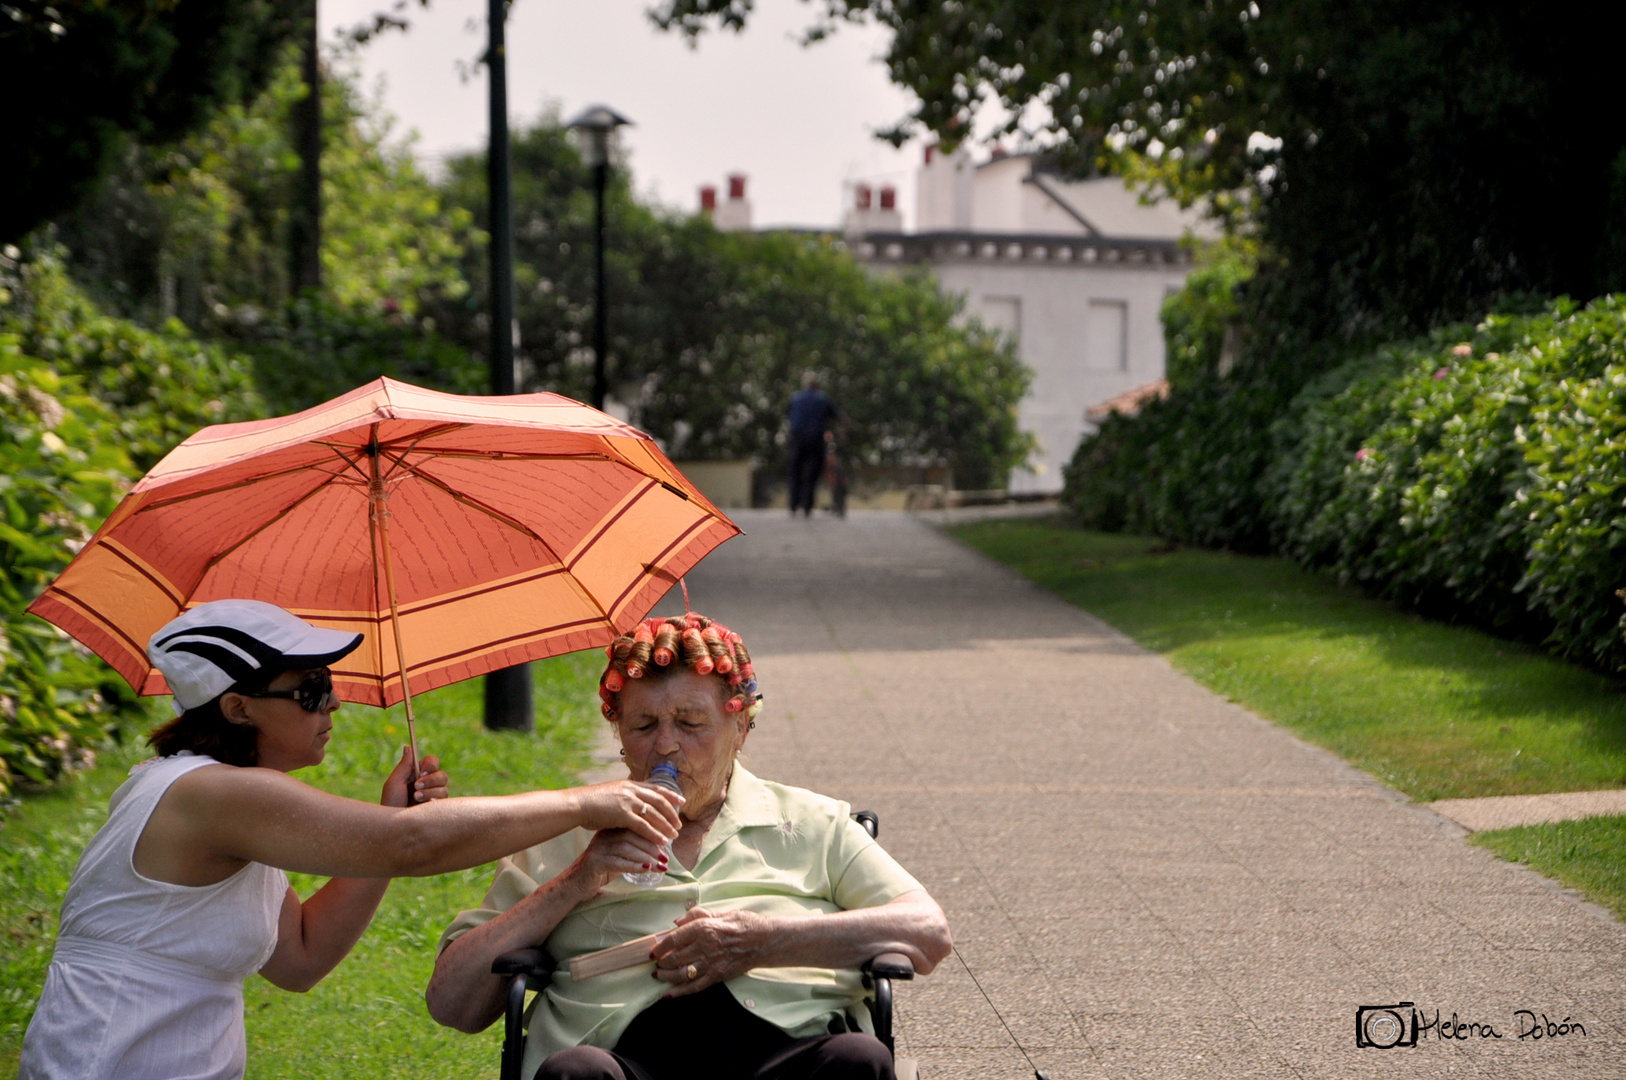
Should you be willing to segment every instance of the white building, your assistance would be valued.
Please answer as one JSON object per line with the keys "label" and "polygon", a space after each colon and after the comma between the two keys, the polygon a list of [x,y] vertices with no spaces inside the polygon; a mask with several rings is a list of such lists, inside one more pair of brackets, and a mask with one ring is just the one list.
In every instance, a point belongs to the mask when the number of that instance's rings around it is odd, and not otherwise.
{"label": "white building", "polygon": [[1062,488],[1062,470],[1091,424],[1085,414],[1091,407],[1164,378],[1164,341],[1159,316],[1164,298],[1180,288],[1190,268],[1190,252],[1178,243],[1187,232],[1206,233],[1195,214],[1167,201],[1147,206],[1116,177],[1067,182],[1043,170],[1042,158],[1031,155],[999,156],[977,165],[963,151],[946,156],[929,147],[917,176],[916,229],[905,234],[889,196],[873,209],[868,188],[860,184],[845,225],[852,251],[875,268],[929,265],[946,289],[965,295],[968,313],[1014,338],[1019,358],[1036,373],[1020,411],[1022,426],[1036,435],[1040,446],[1029,472],[1020,470],[1009,479],[1012,491],[1053,492]]}
{"label": "white building", "polygon": [[716,228],[721,231],[750,231],[753,226],[753,206],[746,194],[747,177],[743,174],[733,173],[728,176],[728,201],[718,204],[717,189],[711,185],[705,185],[700,188],[700,211],[711,218]]}

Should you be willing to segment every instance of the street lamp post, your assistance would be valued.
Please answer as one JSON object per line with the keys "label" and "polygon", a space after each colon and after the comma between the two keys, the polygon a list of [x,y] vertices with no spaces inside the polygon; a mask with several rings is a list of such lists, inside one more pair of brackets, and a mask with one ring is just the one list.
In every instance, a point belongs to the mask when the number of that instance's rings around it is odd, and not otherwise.
{"label": "street lamp post", "polygon": [[[490,244],[490,382],[493,395],[515,394],[512,198],[506,91],[505,23],[507,0],[488,0],[489,143],[488,148],[488,189]],[[531,670],[527,663],[489,672],[484,679],[484,722],[487,729],[530,731],[534,726]]]}
{"label": "street lamp post", "polygon": [[632,122],[605,105],[595,105],[588,108],[569,123],[568,128],[583,133],[584,156],[593,173],[596,211],[595,230],[595,261],[596,269],[595,290],[594,367],[591,404],[600,411],[604,408],[607,391],[607,316],[605,270],[605,196],[611,156],[611,141],[617,129]]}

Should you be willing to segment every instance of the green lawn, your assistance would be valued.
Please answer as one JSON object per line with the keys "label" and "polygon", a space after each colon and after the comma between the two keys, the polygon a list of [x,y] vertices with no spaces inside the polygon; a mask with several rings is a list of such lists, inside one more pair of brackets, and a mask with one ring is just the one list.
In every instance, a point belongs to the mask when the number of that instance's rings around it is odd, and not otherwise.
{"label": "green lawn", "polygon": [[1621,920],[1626,918],[1626,816],[1596,818],[1477,833],[1470,840],[1485,847],[1503,859],[1522,863],[1586,894],[1592,900],[1612,910]]}
{"label": "green lawn", "polygon": [[1106,620],[1202,683],[1336,753],[1418,800],[1626,787],[1626,695],[1621,684],[1545,655],[1485,634],[1408,615],[1280,559],[1239,556],[1206,550],[1169,550],[1151,538],[1085,532],[1057,518],[978,523],[953,530],[954,535],[1057,594]]}
{"label": "green lawn", "polygon": [[[458,910],[478,903],[490,878],[489,868],[431,878],[396,881],[369,931],[341,967],[308,995],[289,994],[253,977],[246,986],[250,1078],[466,1078],[496,1075],[500,1027],[473,1038],[438,1027],[428,1017],[422,998],[440,932]],[[131,744],[103,754],[96,768],[57,790],[26,797],[0,823],[0,1076],[15,1075],[21,1042],[48,964],[62,897],[82,846],[105,819],[107,799],[133,763],[148,755]],[[455,794],[494,794],[567,786],[587,764],[600,721],[594,687],[602,654],[590,651],[535,664],[536,734],[487,733],[480,724],[481,687],[475,680],[443,689],[415,700],[421,748],[442,757]],[[345,706],[324,764],[300,774],[301,778],[329,792],[374,800],[405,739],[403,712]],[[307,896],[321,880],[295,876],[294,887]]]}

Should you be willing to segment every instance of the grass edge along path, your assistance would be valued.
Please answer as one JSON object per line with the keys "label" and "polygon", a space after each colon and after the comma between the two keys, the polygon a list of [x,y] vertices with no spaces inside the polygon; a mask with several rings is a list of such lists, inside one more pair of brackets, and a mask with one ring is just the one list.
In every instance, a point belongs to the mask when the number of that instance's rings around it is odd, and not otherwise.
{"label": "grass edge along path", "polygon": [[[1626,788],[1626,694],[1622,684],[1553,657],[1472,629],[1430,621],[1367,597],[1285,560],[1202,550],[1173,550],[1153,538],[1089,532],[1058,518],[987,521],[951,528],[949,533],[1067,601],[1103,619],[1204,686],[1329,750],[1417,800]],[[1475,843],[1558,879],[1626,918],[1626,831],[1615,817],[1476,834]]]}
{"label": "grass edge along path", "polygon": [[1606,816],[1474,833],[1469,840],[1506,860],[1520,863],[1577,891],[1613,912],[1618,919],[1626,922],[1626,816]]}
{"label": "grass edge along path", "polygon": [[[496,1075],[501,1025],[473,1037],[436,1026],[421,999],[440,933],[458,910],[477,904],[491,880],[491,867],[432,877],[394,881],[372,925],[348,958],[310,994],[289,994],[254,976],[245,984],[249,1079],[398,1077],[419,1080]],[[78,854],[106,817],[107,800],[134,763],[151,755],[133,735],[123,745],[106,749],[95,768],[51,790],[26,796],[0,822],[0,1077],[15,1075],[23,1036],[49,962],[62,898]],[[498,794],[571,785],[588,765],[601,720],[593,687],[603,655],[596,650],[534,663],[535,733],[488,732],[481,726],[481,683],[474,679],[413,698],[421,747],[444,758],[454,794]],[[337,713],[335,737],[323,764],[297,773],[302,780],[331,793],[374,801],[405,740],[404,712],[346,705]],[[319,878],[290,874],[295,889],[305,897],[322,883]]]}

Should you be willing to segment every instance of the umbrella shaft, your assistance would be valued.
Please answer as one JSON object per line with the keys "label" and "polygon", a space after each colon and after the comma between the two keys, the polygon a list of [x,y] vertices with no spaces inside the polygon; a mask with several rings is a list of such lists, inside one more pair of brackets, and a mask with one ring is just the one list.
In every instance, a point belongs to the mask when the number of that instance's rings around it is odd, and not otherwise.
{"label": "umbrella shaft", "polygon": [[378,471],[378,458],[376,454],[372,456],[372,473],[370,491],[373,513],[379,539],[380,555],[390,607],[393,636],[396,650],[410,743],[414,762],[414,773],[410,779],[415,780],[420,759],[415,731],[415,722],[400,624],[397,595],[394,579],[388,523],[389,514],[385,505],[388,498]]}

